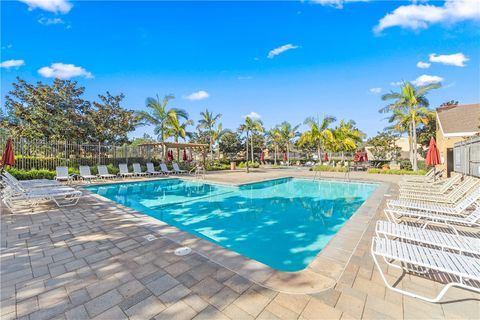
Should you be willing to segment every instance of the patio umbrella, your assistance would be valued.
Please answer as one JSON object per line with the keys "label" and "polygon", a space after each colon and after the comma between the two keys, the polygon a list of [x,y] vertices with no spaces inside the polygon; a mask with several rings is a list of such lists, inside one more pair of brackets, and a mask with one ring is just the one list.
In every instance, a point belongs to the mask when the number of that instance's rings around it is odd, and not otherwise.
{"label": "patio umbrella", "polygon": [[364,162],[364,155],[362,151],[360,151],[359,156],[359,162]]}
{"label": "patio umbrella", "polygon": [[284,153],[284,161],[287,161],[287,153]]}
{"label": "patio umbrella", "polygon": [[324,161],[327,162],[329,161],[328,153],[326,152],[325,151],[324,157]]}
{"label": "patio umbrella", "polygon": [[[430,141],[429,147],[425,161],[426,166],[427,165],[434,166],[434,173],[435,171],[435,166],[439,164],[441,164],[439,153],[439,151],[436,145],[435,139],[432,137]],[[436,180],[436,174],[434,176]]]}
{"label": "patio umbrella", "polygon": [[15,164],[14,153],[12,139],[10,138],[8,138],[2,157],[1,162],[2,167],[9,166],[14,166]]}
{"label": "patio umbrella", "polygon": [[370,161],[368,159],[368,153],[366,150],[364,156],[364,161],[366,162]]}
{"label": "patio umbrella", "polygon": [[265,157],[263,150],[261,153],[260,160],[261,161],[263,162]]}
{"label": "patio umbrella", "polygon": [[186,149],[184,149],[183,156],[183,161],[187,161],[188,159]]}
{"label": "patio umbrella", "polygon": [[358,162],[359,161],[359,157],[358,152],[355,152],[354,158],[354,162]]}

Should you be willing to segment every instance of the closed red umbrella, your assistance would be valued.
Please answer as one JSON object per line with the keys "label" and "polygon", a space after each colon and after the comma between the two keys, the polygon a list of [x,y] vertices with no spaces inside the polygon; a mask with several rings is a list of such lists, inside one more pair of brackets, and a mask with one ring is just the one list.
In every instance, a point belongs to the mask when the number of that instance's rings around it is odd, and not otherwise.
{"label": "closed red umbrella", "polygon": [[2,156],[1,163],[2,166],[14,166],[15,164],[14,153],[12,139],[10,138],[8,138],[5,148],[5,149]]}
{"label": "closed red umbrella", "polygon": [[187,155],[186,149],[184,149],[183,156],[183,161],[187,161],[188,158]]}
{"label": "closed red umbrella", "polygon": [[324,161],[327,162],[329,161],[328,153],[326,152],[325,151],[324,157]]}
{"label": "closed red umbrella", "polygon": [[354,162],[358,162],[359,161],[359,157],[358,152],[355,152],[354,158]]}
{"label": "closed red umbrella", "polygon": [[364,156],[364,161],[366,162],[370,161],[368,159],[368,153],[366,150]]}
{"label": "closed red umbrella", "polygon": [[263,151],[261,152],[260,161],[264,161],[264,158],[265,156]]}
{"label": "closed red umbrella", "polygon": [[287,161],[287,155],[288,154],[284,153],[284,161]]}
{"label": "closed red umbrella", "polygon": [[360,151],[359,156],[359,162],[364,162],[364,155],[362,151]]}
{"label": "closed red umbrella", "polygon": [[[432,137],[429,144],[429,147],[425,161],[426,166],[427,165],[434,166],[434,173],[435,171],[435,166],[442,163],[440,158],[439,151],[436,145],[435,139]],[[436,181],[436,174],[434,176]]]}

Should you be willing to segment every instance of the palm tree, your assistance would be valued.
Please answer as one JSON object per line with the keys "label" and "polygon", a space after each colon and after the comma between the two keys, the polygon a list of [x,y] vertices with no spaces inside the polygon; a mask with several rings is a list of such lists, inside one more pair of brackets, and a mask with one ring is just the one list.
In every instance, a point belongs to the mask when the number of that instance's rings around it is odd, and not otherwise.
{"label": "palm tree", "polygon": [[315,145],[317,149],[317,155],[320,162],[321,162],[321,149],[324,148],[325,141],[333,138],[333,132],[329,127],[332,123],[336,121],[336,118],[332,116],[326,116],[320,121],[318,117],[316,119],[312,117],[307,118],[304,122],[310,129],[302,134],[299,140],[299,145],[302,146],[308,143]]}
{"label": "palm tree", "polygon": [[272,144],[273,144],[274,150],[274,163],[276,166],[277,162],[277,157],[279,145],[281,144],[282,138],[280,134],[280,131],[278,126],[275,127],[271,129],[266,133],[267,143]]}
{"label": "palm tree", "polygon": [[209,147],[211,155],[212,161],[213,159],[213,128],[215,125],[217,121],[217,120],[223,115],[219,114],[214,115],[213,112],[209,112],[207,108],[203,113],[203,110],[200,114],[202,118],[198,121],[198,125],[197,128],[200,129],[206,129],[208,133],[210,138],[209,143]]}
{"label": "palm tree", "polygon": [[[170,100],[174,99],[173,95],[165,95],[162,102],[157,94],[156,99],[149,97],[146,101],[146,107],[152,110],[150,112],[144,111],[138,111],[136,114],[142,124],[149,124],[154,125],[154,132],[157,136],[159,141],[163,143],[171,136],[171,131],[168,130],[173,119],[178,118],[188,119],[188,114],[185,110],[176,108],[166,108]],[[162,147],[162,154],[165,158],[166,154],[164,144]]]}
{"label": "palm tree", "polygon": [[440,83],[436,83],[423,86],[415,87],[411,84],[407,82],[402,85],[400,92],[392,92],[382,96],[382,100],[394,100],[396,101],[380,109],[380,113],[397,112],[396,116],[392,118],[392,121],[396,121],[401,118],[398,116],[403,113],[409,120],[408,128],[409,138],[411,140],[410,147],[410,153],[413,171],[418,171],[417,160],[417,140],[416,129],[418,125],[424,121],[425,115],[429,112],[428,108],[429,104],[426,94],[431,90],[442,87]]}
{"label": "palm tree", "polygon": [[338,126],[333,130],[332,139],[327,140],[326,143],[333,151],[342,153],[342,161],[344,161],[344,152],[352,152],[356,150],[358,145],[366,135],[361,131],[355,127],[355,122],[351,120],[349,121],[341,120]]}
{"label": "palm tree", "polygon": [[261,120],[251,120],[253,121],[253,125],[252,130],[250,147],[251,149],[251,158],[253,162],[254,160],[254,144],[253,137],[254,139],[254,134],[258,133],[262,133],[265,131]]}
{"label": "palm tree", "polygon": [[289,149],[290,145],[293,141],[294,138],[298,136],[299,132],[298,133],[298,129],[300,125],[297,125],[293,127],[290,123],[285,121],[286,122],[282,122],[278,128],[281,139],[286,148],[287,160],[288,166],[289,164]]}
{"label": "palm tree", "polygon": [[[255,120],[249,117],[246,117],[244,123],[240,125],[239,130],[240,132],[245,133],[246,133],[246,165],[247,173],[249,173],[249,162],[248,164],[249,158],[249,135],[255,131],[259,131],[263,130],[262,122],[259,120]],[[252,153],[252,162],[253,160],[253,151]]]}
{"label": "palm tree", "polygon": [[[227,132],[231,132],[231,130],[227,129],[223,129],[223,127],[221,123],[220,122],[215,130],[213,130],[212,139],[212,143],[215,144],[220,141],[220,140]],[[220,160],[220,147],[218,147],[218,160]]]}
{"label": "palm tree", "polygon": [[[170,121],[170,125],[168,129],[167,130],[169,131],[170,135],[174,137],[174,142],[178,143],[180,137],[184,140],[188,137],[188,138],[192,138],[192,133],[187,131],[187,126],[192,125],[193,125],[193,120],[187,120],[183,122],[177,117],[175,115]],[[177,148],[177,160],[180,160],[180,150],[181,149]],[[187,116],[188,118],[188,113]]]}

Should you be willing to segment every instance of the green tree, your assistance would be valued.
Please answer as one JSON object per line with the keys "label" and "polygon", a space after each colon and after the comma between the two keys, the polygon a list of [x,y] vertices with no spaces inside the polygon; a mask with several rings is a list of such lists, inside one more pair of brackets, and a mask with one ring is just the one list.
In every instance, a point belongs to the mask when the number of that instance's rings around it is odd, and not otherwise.
{"label": "green tree", "polygon": [[238,133],[236,133],[231,131],[227,131],[220,137],[219,142],[219,150],[224,154],[228,155],[231,160],[242,150],[242,140]]}
{"label": "green tree", "polygon": [[154,143],[155,141],[155,139],[153,137],[146,133],[144,133],[144,135],[142,137],[138,138],[134,138],[130,144],[130,146],[138,146],[142,144],[150,143]]}
{"label": "green tree", "polygon": [[[253,131],[261,131],[263,130],[263,126],[261,121],[260,120],[256,120],[249,117],[246,117],[244,123],[239,126],[239,132],[247,134],[246,135],[246,165],[247,173],[249,173],[249,163],[248,165],[249,157],[249,137]],[[252,160],[253,162],[253,157]]]}
{"label": "green tree", "polygon": [[291,144],[292,144],[294,139],[299,135],[298,129],[300,125],[292,126],[289,122],[285,121],[278,126],[278,128],[282,143],[285,147],[286,152],[287,156],[287,163],[289,166],[290,160],[289,156],[290,157],[289,153]]}
{"label": "green tree", "polygon": [[[184,140],[188,137],[189,139],[192,135],[192,132],[187,131],[187,126],[193,125],[193,120],[188,120],[182,121],[182,119],[176,116],[175,116],[170,119],[170,123],[168,128],[169,134],[173,137],[175,142],[178,143],[180,138]],[[180,160],[180,150],[181,149],[177,148],[177,160]],[[188,118],[188,114],[184,115]]]}
{"label": "green tree", "polygon": [[431,138],[436,138],[436,113],[430,110],[426,115],[426,121],[423,121],[423,126],[417,128],[417,140],[420,145],[419,152],[423,158],[425,158]]}
{"label": "green tree", "polygon": [[389,132],[379,132],[377,135],[371,138],[367,141],[367,145],[371,147],[370,150],[376,160],[396,160],[400,155],[401,148],[396,145],[397,136]]}
{"label": "green tree", "polygon": [[[168,104],[170,100],[174,99],[173,95],[165,95],[162,102],[157,94],[156,98],[147,97],[146,103],[146,107],[150,109],[150,112],[142,111],[137,112],[137,116],[141,124],[150,124],[154,126],[154,134],[157,134],[159,142],[165,142],[168,138],[172,136],[172,130],[168,130],[172,127],[172,122],[178,120],[179,118],[188,120],[188,114],[185,110],[177,108],[168,108]],[[162,153],[164,158],[166,156],[165,147],[163,147]]]}
{"label": "green tree", "polygon": [[205,129],[210,137],[209,142],[209,148],[212,160],[213,160],[213,146],[214,140],[213,142],[214,131],[213,129],[218,120],[220,119],[222,115],[220,114],[213,114],[213,112],[209,112],[207,108],[205,111],[200,113],[200,114],[202,118],[198,121],[198,126],[196,127],[200,130],[201,129]]}
{"label": "green tree", "polygon": [[86,115],[90,125],[87,131],[89,136],[87,139],[93,142],[118,144],[122,144],[128,142],[128,133],[134,130],[139,120],[134,115],[134,111],[124,109],[121,105],[120,105],[125,96],[123,94],[117,95],[112,95],[107,91],[105,95],[99,95],[100,102],[93,102],[93,107],[87,110]]}
{"label": "green tree", "polygon": [[[401,118],[403,123],[406,117],[408,120],[408,131],[411,143],[410,144],[410,152],[413,170],[418,171],[417,158],[417,138],[416,129],[419,124],[427,122],[427,118],[429,102],[425,95],[432,90],[441,87],[441,84],[437,83],[424,86],[415,87],[411,84],[407,82],[402,85],[400,92],[392,92],[382,96],[382,100],[395,100],[394,102],[380,109],[381,114],[382,113],[396,112],[396,117],[389,119],[395,121]],[[403,120],[399,115],[404,115]]]}
{"label": "green tree", "polygon": [[332,139],[333,135],[332,131],[329,127],[332,123],[336,121],[336,118],[332,116],[325,116],[321,122],[318,117],[316,118],[310,117],[305,120],[304,124],[308,126],[310,129],[302,134],[299,140],[299,146],[304,146],[309,143],[315,145],[317,150],[317,155],[320,162],[322,158],[321,155],[321,150],[324,146],[326,140]]}
{"label": "green tree", "polygon": [[[219,123],[215,129],[213,131],[212,137],[212,141],[213,145],[218,145],[220,140],[226,133],[231,132],[229,129],[223,129],[223,127],[221,123]],[[220,159],[220,148],[219,146],[217,147],[218,153],[217,157],[219,161]]]}
{"label": "green tree", "polygon": [[2,122],[5,126],[14,135],[31,139],[62,139],[77,141],[87,141],[89,124],[85,114],[91,107],[90,103],[82,98],[85,88],[78,86],[76,81],[55,79],[51,85],[45,84],[40,81],[33,85],[18,77],[17,81],[12,84],[13,88],[5,98],[5,106],[7,113],[3,118]]}
{"label": "green tree", "polygon": [[279,147],[282,143],[282,137],[280,133],[279,126],[277,126],[267,131],[266,136],[267,144],[272,145],[274,150],[274,164],[277,165],[277,161],[279,149]]}
{"label": "green tree", "polygon": [[355,122],[351,120],[349,121],[341,120],[339,124],[334,128],[332,138],[325,142],[327,147],[330,151],[337,152],[341,152],[342,156],[342,161],[345,161],[344,154],[346,152],[352,152],[356,150],[359,143],[361,143],[363,138],[365,137],[365,134],[357,128]]}

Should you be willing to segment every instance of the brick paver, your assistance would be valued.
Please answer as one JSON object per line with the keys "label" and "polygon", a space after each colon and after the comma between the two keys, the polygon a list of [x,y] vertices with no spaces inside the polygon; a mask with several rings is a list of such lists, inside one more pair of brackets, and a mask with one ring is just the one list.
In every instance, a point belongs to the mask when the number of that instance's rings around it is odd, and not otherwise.
{"label": "brick paver", "polygon": [[[372,221],[355,251],[343,274],[334,287],[318,293],[307,295],[279,292],[262,287],[194,252],[181,258],[172,254],[178,244],[160,236],[150,242],[143,237],[153,232],[141,223],[141,216],[128,216],[135,211],[87,195],[74,207],[58,209],[52,206],[42,206],[32,212],[28,209],[11,212],[1,207],[1,283],[0,294],[2,319],[22,318],[37,319],[61,318],[66,319],[124,319],[128,318],[147,319],[306,319],[436,318],[443,319],[477,318],[480,313],[479,295],[460,289],[453,289],[445,298],[454,302],[443,304],[432,304],[398,294],[386,288],[374,267],[369,251],[374,225]],[[268,172],[248,174],[240,173],[206,175],[213,181],[247,181],[274,177],[280,174]],[[437,292],[441,286],[433,281],[413,276],[406,276],[400,285],[429,293]],[[339,266],[326,256],[323,266],[325,275]],[[370,177],[395,182],[395,177],[370,176],[360,173],[359,178]],[[393,280],[401,274],[390,268],[387,276]],[[289,175],[307,175],[291,171]],[[324,174],[340,178],[344,175]],[[383,218],[379,210],[375,218]],[[389,192],[395,194],[395,187]]]}

